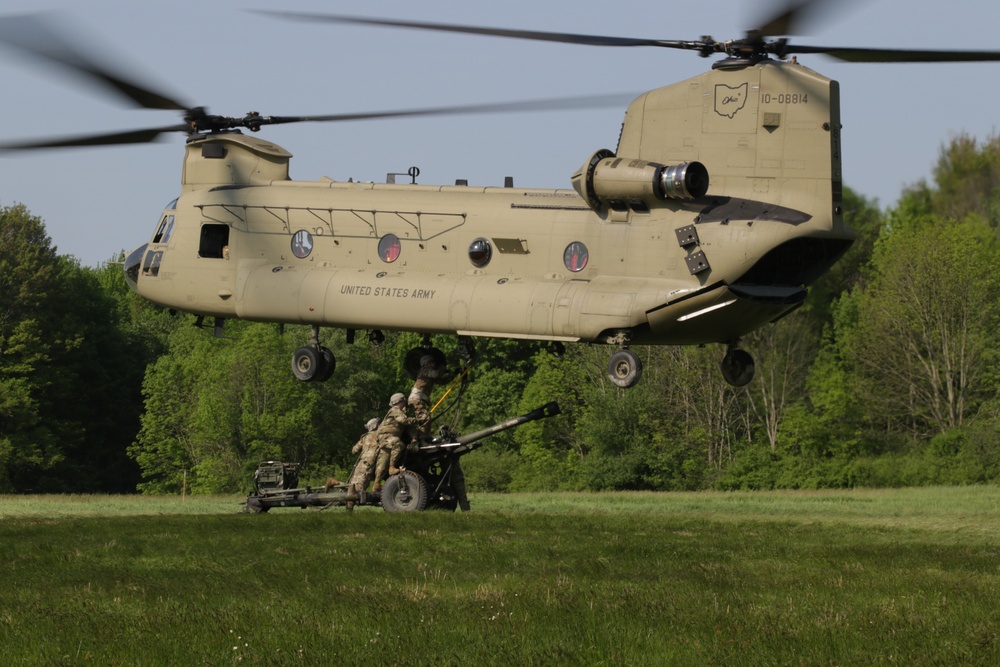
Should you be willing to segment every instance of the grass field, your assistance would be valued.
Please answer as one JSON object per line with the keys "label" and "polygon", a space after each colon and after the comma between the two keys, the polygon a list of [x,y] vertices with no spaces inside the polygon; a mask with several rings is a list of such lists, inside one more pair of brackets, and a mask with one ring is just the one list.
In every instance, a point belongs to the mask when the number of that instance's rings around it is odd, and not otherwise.
{"label": "grass field", "polygon": [[81,665],[371,664],[376,665],[596,665],[609,664],[746,665],[1000,665],[1000,487],[973,487],[880,491],[474,495],[472,513],[387,514],[377,509],[275,510],[263,515],[237,515],[241,498],[224,497],[0,496],[0,664]]}

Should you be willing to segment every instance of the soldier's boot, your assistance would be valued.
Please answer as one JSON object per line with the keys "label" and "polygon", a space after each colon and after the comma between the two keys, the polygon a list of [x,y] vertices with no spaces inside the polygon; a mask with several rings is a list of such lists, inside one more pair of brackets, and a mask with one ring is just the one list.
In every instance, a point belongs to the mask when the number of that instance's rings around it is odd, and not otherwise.
{"label": "soldier's boot", "polygon": [[383,486],[382,482],[380,481],[376,482],[372,490],[373,493],[377,493],[381,491]]}
{"label": "soldier's boot", "polygon": [[346,504],[346,507],[347,511],[353,511],[354,505],[355,504],[353,500],[348,500]]}
{"label": "soldier's boot", "polygon": [[388,472],[390,476],[398,474],[400,470],[399,468],[394,466],[390,466],[388,470]]}

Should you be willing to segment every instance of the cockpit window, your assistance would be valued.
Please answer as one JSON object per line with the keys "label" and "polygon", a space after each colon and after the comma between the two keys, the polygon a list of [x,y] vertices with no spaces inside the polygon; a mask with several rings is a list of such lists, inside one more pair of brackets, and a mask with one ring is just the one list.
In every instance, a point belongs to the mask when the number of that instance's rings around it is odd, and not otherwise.
{"label": "cockpit window", "polygon": [[147,253],[143,265],[142,272],[142,276],[157,277],[163,255],[163,250],[159,251],[151,251]]}
{"label": "cockpit window", "polygon": [[174,225],[174,215],[170,214],[165,214],[162,219],[152,242],[154,244],[168,244]]}
{"label": "cockpit window", "polygon": [[174,198],[165,208],[165,210],[175,210],[179,198]]}

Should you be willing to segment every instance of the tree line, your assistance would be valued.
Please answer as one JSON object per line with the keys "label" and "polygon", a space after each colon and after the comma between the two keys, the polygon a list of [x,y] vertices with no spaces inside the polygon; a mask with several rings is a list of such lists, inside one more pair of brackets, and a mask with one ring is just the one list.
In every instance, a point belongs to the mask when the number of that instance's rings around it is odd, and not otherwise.
{"label": "tree line", "polygon": [[[727,386],[718,370],[722,346],[637,348],[645,367],[642,381],[630,390],[618,390],[604,375],[610,348],[570,344],[561,355],[539,342],[477,339],[477,358],[464,382],[456,384],[436,412],[437,422],[462,431],[477,430],[556,400],[564,415],[498,434],[462,461],[470,489],[499,491],[644,489],[653,490],[800,488],[985,483],[1000,480],[1000,243],[1000,138],[981,142],[963,135],[943,147],[931,181],[910,186],[889,211],[847,189],[844,219],[859,235],[848,254],[812,288],[804,307],[743,341],[757,359],[757,377],[745,388]],[[0,492],[238,492],[246,490],[258,461],[273,459],[303,462],[305,479],[345,473],[353,464],[349,451],[371,417],[383,417],[390,394],[410,389],[403,363],[404,353],[421,342],[415,334],[391,333],[383,345],[348,344],[341,332],[327,330],[325,341],[338,359],[337,371],[328,383],[300,383],[290,373],[289,358],[308,337],[307,328],[230,321],[222,339],[139,298],[127,289],[117,263],[89,269],[54,249],[42,223],[22,205],[0,208]],[[456,341],[441,337],[434,342],[457,363]]]}

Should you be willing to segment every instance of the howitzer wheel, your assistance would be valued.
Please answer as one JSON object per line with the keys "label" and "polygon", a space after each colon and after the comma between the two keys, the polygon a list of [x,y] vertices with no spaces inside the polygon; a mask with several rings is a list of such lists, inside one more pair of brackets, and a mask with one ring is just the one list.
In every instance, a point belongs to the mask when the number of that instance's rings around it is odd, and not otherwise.
{"label": "howitzer wheel", "polygon": [[396,475],[389,477],[381,491],[381,501],[383,509],[388,512],[406,512],[421,511],[426,508],[429,496],[425,480],[415,472],[405,469]]}

